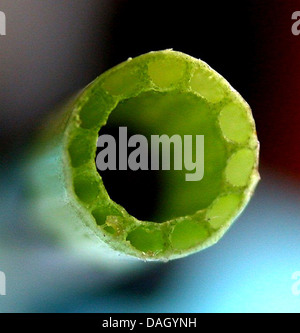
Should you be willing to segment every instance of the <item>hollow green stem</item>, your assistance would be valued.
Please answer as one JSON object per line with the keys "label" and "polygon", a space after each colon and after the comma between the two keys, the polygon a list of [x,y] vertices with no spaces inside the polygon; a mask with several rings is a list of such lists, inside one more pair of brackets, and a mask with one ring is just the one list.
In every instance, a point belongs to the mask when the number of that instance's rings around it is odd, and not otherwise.
{"label": "hollow green stem", "polygon": [[[185,256],[205,248],[217,242],[241,212],[249,200],[259,179],[258,169],[258,155],[259,145],[257,140],[254,121],[249,106],[227,81],[202,61],[172,50],[164,50],[150,53],[128,60],[102,74],[81,92],[71,104],[67,106],[51,126],[47,125],[29,165],[30,175],[36,193],[34,207],[44,227],[51,230],[66,243],[99,256],[99,260],[108,253],[114,257],[129,256],[147,260],[169,260]],[[99,130],[108,122],[125,123],[149,134],[205,135],[204,177],[201,181],[185,182],[184,171],[166,171],[161,180],[161,195],[155,221],[144,221],[138,220],[110,198],[95,165],[96,144]]]}

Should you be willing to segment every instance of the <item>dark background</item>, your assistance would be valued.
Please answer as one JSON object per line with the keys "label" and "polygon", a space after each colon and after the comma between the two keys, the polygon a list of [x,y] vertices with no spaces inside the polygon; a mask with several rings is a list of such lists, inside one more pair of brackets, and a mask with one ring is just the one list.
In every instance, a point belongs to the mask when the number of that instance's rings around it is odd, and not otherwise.
{"label": "dark background", "polygon": [[[300,37],[292,34],[292,13],[300,9],[299,1],[270,0],[222,1],[149,1],[35,0],[0,0],[0,8],[7,16],[7,35],[0,38],[0,135],[2,182],[8,189],[14,178],[9,173],[16,157],[22,151],[40,123],[58,105],[107,69],[127,59],[150,51],[170,48],[187,53],[206,62],[228,80],[250,105],[257,125],[258,136],[261,143],[261,167],[262,179],[256,194],[242,217],[220,244],[186,259],[147,270],[143,277],[104,291],[96,284],[96,277],[88,294],[83,287],[80,296],[71,288],[64,296],[53,290],[54,296],[46,303],[40,299],[40,293],[25,302],[21,311],[183,311],[299,311],[300,299],[291,294],[291,274],[300,269],[299,261],[300,243],[299,183],[300,179]],[[10,223],[10,213],[18,216],[18,208],[5,204],[6,211],[2,215],[2,224]],[[23,289],[29,288],[30,273],[25,280],[19,279],[15,284],[23,284]],[[13,261],[7,268],[5,259],[0,270],[14,272]],[[16,292],[16,296],[23,300],[26,294]],[[75,290],[81,283],[80,277],[74,283]],[[13,309],[8,301],[5,311]],[[23,272],[20,259],[18,273]]]}

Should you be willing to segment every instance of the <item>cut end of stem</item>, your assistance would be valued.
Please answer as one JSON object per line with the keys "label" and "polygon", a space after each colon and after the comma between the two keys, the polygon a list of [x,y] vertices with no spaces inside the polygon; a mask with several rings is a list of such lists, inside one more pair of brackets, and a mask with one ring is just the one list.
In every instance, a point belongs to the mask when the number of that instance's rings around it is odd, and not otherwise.
{"label": "cut end of stem", "polygon": [[[218,240],[230,226],[249,200],[258,181],[258,155],[259,145],[257,140],[254,121],[249,106],[227,81],[202,61],[172,50],[167,50],[149,53],[127,61],[104,73],[85,89],[76,102],[65,133],[66,163],[65,171],[71,197],[75,199],[82,212],[90,217],[89,229],[116,251],[147,260],[167,260],[182,257],[210,246]],[[191,182],[183,182],[182,172],[168,172],[161,181],[161,206],[158,213],[158,221],[142,221],[132,216],[122,207],[111,199],[96,168],[95,161],[96,142],[99,130],[108,121],[116,121],[121,120],[154,134],[197,134],[205,136],[204,177],[201,181]]]}

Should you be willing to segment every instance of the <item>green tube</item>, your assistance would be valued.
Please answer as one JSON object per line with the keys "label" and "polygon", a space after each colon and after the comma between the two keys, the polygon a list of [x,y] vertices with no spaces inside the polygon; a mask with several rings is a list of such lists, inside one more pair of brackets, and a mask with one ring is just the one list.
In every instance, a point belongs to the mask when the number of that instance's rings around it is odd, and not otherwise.
{"label": "green tube", "polygon": [[[45,125],[32,152],[27,168],[33,194],[32,209],[38,221],[38,225],[53,233],[61,244],[69,245],[80,253],[88,253],[99,260],[115,258],[132,257],[148,260],[165,261],[186,256],[206,248],[219,240],[247,204],[259,179],[258,168],[258,157],[259,145],[256,135],[255,126],[249,106],[227,81],[202,61],[173,50],[165,50],[145,54],[128,60],[105,72],[90,84],[50,122]],[[126,124],[148,135],[154,134],[204,135],[204,177],[199,181],[185,181],[186,170],[172,170],[164,172],[160,183],[161,189],[157,219],[153,221],[140,221],[110,198],[95,164],[96,148],[99,131],[107,123]]]}

